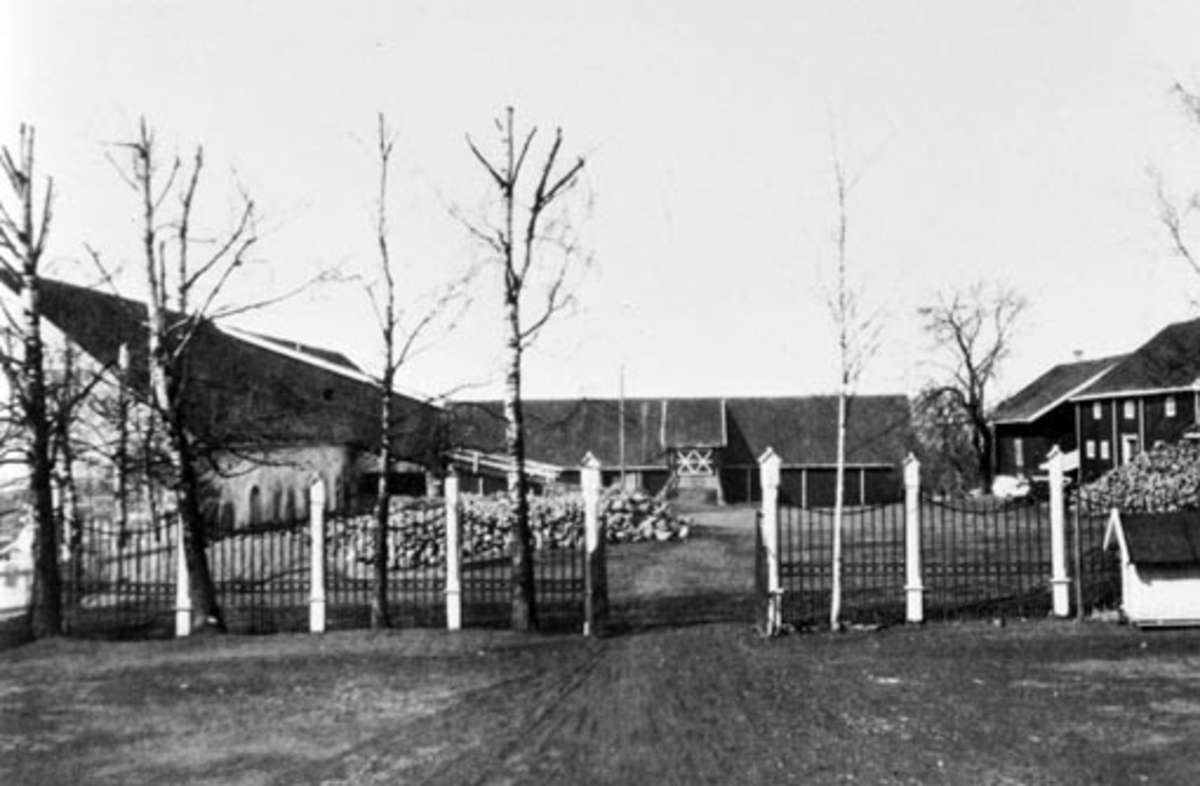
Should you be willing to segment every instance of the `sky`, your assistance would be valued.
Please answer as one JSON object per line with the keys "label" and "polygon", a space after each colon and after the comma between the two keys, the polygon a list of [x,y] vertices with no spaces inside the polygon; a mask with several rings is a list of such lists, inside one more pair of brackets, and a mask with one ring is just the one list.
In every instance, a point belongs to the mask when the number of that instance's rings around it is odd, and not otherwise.
{"label": "sky", "polygon": [[253,197],[260,219],[254,262],[236,276],[226,299],[243,303],[292,289],[327,270],[342,278],[233,320],[238,327],[338,350],[377,374],[382,340],[364,286],[379,276],[374,232],[377,116],[382,112],[397,138],[388,209],[396,274],[409,315],[422,314],[427,294],[473,265],[482,265],[464,319],[401,369],[400,386],[429,395],[499,396],[504,355],[500,278],[453,212],[478,217],[489,205],[489,180],[467,148],[466,136],[496,151],[495,119],[509,106],[545,140],[561,127],[565,153],[587,159],[583,178],[572,197],[582,244],[594,261],[576,288],[577,307],[549,325],[525,357],[527,397],[628,396],[804,395],[834,392],[838,377],[837,335],[828,302],[836,274],[834,160],[849,172],[847,267],[850,283],[883,328],[878,349],[864,364],[859,391],[912,394],[940,371],[917,309],[976,282],[1011,287],[1029,300],[994,396],[1013,392],[1056,363],[1132,350],[1169,322],[1196,317],[1200,278],[1175,254],[1158,216],[1156,177],[1179,199],[1200,188],[1200,124],[1185,116],[1173,84],[1200,89],[1200,4],[1192,2],[532,2],[414,2],[6,0],[0,4],[0,142],[14,146],[20,122],[36,126],[39,170],[54,177],[57,197],[49,252],[56,275],[85,284],[96,279],[86,248],[95,247],[130,296],[139,297],[137,198],[117,173],[123,148],[144,116],[164,153],[188,158],[198,144],[205,150],[200,226],[213,238],[235,221],[241,192]]}

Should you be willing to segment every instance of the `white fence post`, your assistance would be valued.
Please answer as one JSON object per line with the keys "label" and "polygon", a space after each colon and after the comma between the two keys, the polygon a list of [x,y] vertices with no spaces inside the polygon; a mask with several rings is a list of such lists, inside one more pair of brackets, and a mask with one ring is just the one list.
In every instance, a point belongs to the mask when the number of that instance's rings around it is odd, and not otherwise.
{"label": "white fence post", "polygon": [[445,554],[446,564],[446,583],[445,587],[447,630],[457,631],[462,629],[462,602],[461,571],[462,561],[460,508],[459,493],[459,478],[452,467],[444,482],[446,542]]}
{"label": "white fence post", "polygon": [[778,500],[781,475],[782,458],[769,447],[759,459],[762,499],[762,514],[760,518],[762,556],[765,561],[765,584],[766,602],[762,630],[764,636],[776,636],[782,631],[782,591],[780,571]]}
{"label": "white fence post", "polygon": [[920,462],[911,452],[903,462],[905,494],[905,542],[906,582],[904,587],[906,596],[906,622],[911,623],[923,623],[923,577],[921,551]]}
{"label": "white fence post", "polygon": [[185,546],[183,519],[179,517],[176,526],[176,547],[177,551],[175,637],[188,637],[192,631],[192,616],[193,608],[190,591],[190,575],[188,567]]}
{"label": "white fence post", "polygon": [[1049,473],[1052,574],[1051,578],[1052,592],[1052,607],[1054,616],[1065,617],[1069,615],[1070,608],[1069,588],[1070,580],[1067,573],[1067,562],[1065,517],[1063,488],[1064,476],[1064,457],[1059,447],[1055,445],[1048,454]]}
{"label": "white fence post", "polygon": [[310,633],[324,633],[326,629],[326,556],[325,552],[326,534],[325,510],[326,504],[326,491],[324,482],[318,476],[310,486],[309,492],[310,528],[310,571],[311,583],[310,606]]}
{"label": "white fence post", "polygon": [[599,633],[600,624],[607,609],[607,584],[604,533],[600,516],[601,478],[601,463],[590,451],[584,458],[581,470],[581,482],[584,510],[585,579],[585,616],[583,633],[590,636]]}

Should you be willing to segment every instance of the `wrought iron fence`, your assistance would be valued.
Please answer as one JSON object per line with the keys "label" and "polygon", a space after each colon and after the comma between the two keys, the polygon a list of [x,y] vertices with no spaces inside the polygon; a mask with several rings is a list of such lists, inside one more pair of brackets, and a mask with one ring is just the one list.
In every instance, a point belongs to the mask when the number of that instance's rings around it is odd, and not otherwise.
{"label": "wrought iron fence", "polygon": [[173,628],[173,612],[175,604],[175,577],[176,545],[171,522],[154,523],[148,518],[138,519],[122,530],[106,517],[80,521],[74,531],[60,568],[63,579],[63,606],[65,631],[72,635],[101,635],[119,637],[142,637],[169,636]]}
{"label": "wrought iron fence", "polygon": [[[584,616],[586,554],[583,541],[581,509],[570,512],[554,525],[557,529],[553,536],[542,537],[540,528],[535,532],[534,573],[539,622],[543,629],[580,629]],[[466,627],[507,627],[511,619],[513,580],[511,545],[507,533],[496,528],[495,524],[479,516],[463,515],[463,564],[462,568],[463,620]]]}
{"label": "wrought iron fence", "polygon": [[984,500],[946,500],[923,495],[921,502],[921,533],[925,615],[927,619],[952,619],[969,617],[1046,615],[1051,607],[1051,542],[1049,503],[1032,498],[1007,501]]}
{"label": "wrought iron fence", "polygon": [[[1033,499],[1006,501],[945,500],[923,495],[920,502],[922,578],[925,619],[941,620],[1002,616],[1048,615],[1051,608],[1051,546],[1049,502]],[[905,601],[905,507],[901,504],[846,509],[842,533],[842,620],[848,623],[880,624],[903,621]],[[834,524],[833,509],[781,507],[779,520],[784,622],[802,627],[822,624],[828,618],[831,602]],[[1076,514],[1073,505],[1066,510],[1071,601],[1076,614],[1114,607],[1119,603],[1119,576],[1116,554],[1102,549],[1107,516]]]}
{"label": "wrought iron fence", "polygon": [[[848,508],[844,510],[842,533],[842,619],[848,623],[879,624],[904,620],[904,507],[899,503],[878,506]],[[816,625],[829,618],[832,592],[833,556],[835,517],[832,508],[798,508],[785,506],[780,509],[780,548],[784,622],[801,627]]]}
{"label": "wrought iron fence", "polygon": [[[395,627],[445,628],[445,505],[441,499],[411,499],[397,502],[393,507],[388,534],[389,566],[387,588],[389,622]],[[371,516],[333,518],[328,524],[326,536],[326,603],[327,625],[330,630],[369,627],[375,590],[375,519]]]}
{"label": "wrought iron fence", "polygon": [[[148,519],[120,533],[107,517],[85,521],[73,535],[71,551],[62,564],[67,631],[72,634],[114,637],[169,636],[173,634],[176,599],[176,533],[172,519],[155,526]],[[208,545],[209,566],[227,627],[235,633],[258,634],[307,631],[311,593],[311,522],[303,520],[260,524],[216,534]],[[446,627],[445,502],[439,499],[398,500],[391,513],[388,541],[388,613],[392,627]],[[375,523],[372,516],[332,517],[326,527],[326,625],[329,630],[368,627],[375,590]],[[511,617],[512,563],[506,533],[477,517],[463,516],[463,623],[468,626],[506,627]],[[533,564],[541,623],[548,629],[578,629],[583,621],[585,559],[581,509],[554,527],[554,536],[538,534]]]}

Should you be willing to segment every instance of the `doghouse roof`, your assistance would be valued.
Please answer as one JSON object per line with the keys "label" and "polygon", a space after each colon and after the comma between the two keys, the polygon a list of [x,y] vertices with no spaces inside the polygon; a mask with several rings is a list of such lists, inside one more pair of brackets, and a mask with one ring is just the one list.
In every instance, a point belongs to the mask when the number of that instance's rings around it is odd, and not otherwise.
{"label": "doghouse roof", "polygon": [[1187,565],[1200,564],[1200,512],[1196,511],[1152,514],[1122,514],[1119,520],[1129,561],[1134,564],[1151,565]]}

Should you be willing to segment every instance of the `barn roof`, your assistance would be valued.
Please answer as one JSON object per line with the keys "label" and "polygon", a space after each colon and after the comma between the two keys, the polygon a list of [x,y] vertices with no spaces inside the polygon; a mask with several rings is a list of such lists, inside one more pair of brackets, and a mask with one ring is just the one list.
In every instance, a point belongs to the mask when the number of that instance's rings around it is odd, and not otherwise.
{"label": "barn roof", "polygon": [[998,405],[992,419],[996,423],[1029,423],[1038,419],[1100,379],[1128,356],[1122,355],[1057,365]]}
{"label": "barn roof", "polygon": [[[836,430],[837,398],[832,396],[805,397],[686,398],[596,399],[524,400],[528,458],[565,467],[576,467],[589,451],[606,465],[615,466],[621,461],[621,414],[623,408],[625,460],[626,466],[664,467],[669,449],[684,447],[722,447],[725,465],[753,466],[769,446],[789,465],[833,465],[836,461]],[[851,400],[847,445],[847,459],[855,465],[892,465],[901,461],[911,445],[910,403],[904,396],[859,396]],[[451,441],[456,447],[493,453],[504,452],[504,422],[502,402],[455,402],[449,405]]]}
{"label": "barn roof", "polygon": [[1148,514],[1121,514],[1120,519],[1128,559],[1132,564],[1153,565],[1200,565],[1200,512],[1183,512]]}
{"label": "barn roof", "polygon": [[[205,320],[199,324],[184,359],[186,382],[185,402],[189,425],[199,439],[213,445],[246,444],[334,444],[373,445],[378,439],[379,387],[341,354],[281,339],[242,333]],[[128,345],[131,358],[131,388],[143,395],[148,387],[146,309],[143,303],[50,279],[40,281],[42,315],[102,366],[115,369],[121,345]],[[434,406],[399,394],[393,399],[400,416],[393,444],[400,458],[426,460],[435,455],[438,411]]]}
{"label": "barn roof", "polygon": [[1072,398],[1077,399],[1101,398],[1125,394],[1191,389],[1200,379],[1200,319],[1170,324],[1134,352],[1126,356],[1107,373]]}

